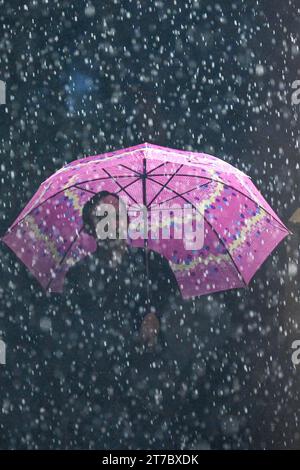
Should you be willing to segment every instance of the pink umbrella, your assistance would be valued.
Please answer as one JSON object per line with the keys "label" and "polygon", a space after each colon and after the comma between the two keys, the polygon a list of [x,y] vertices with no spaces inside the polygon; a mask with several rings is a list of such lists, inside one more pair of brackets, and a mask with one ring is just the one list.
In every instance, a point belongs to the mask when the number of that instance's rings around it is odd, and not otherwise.
{"label": "pink umbrella", "polygon": [[[62,292],[65,277],[69,268],[83,257],[96,249],[95,239],[82,230],[82,207],[93,195],[103,190],[119,194],[127,204],[145,204],[150,212],[156,206],[171,201],[182,207],[187,203],[204,216],[204,244],[196,249],[187,249],[183,239],[175,238],[165,240],[148,237],[147,248],[157,251],[167,258],[178,282],[183,298],[187,298],[229,289],[245,287],[258,269],[275,247],[288,235],[289,231],[253,184],[249,176],[225,162],[208,154],[178,150],[145,143],[133,147],[73,161],[59,170],[42,183],[35,194],[8,230],[2,240],[24,263],[44,288],[54,292]],[[128,243],[137,246],[143,246],[145,240],[128,238]]]}

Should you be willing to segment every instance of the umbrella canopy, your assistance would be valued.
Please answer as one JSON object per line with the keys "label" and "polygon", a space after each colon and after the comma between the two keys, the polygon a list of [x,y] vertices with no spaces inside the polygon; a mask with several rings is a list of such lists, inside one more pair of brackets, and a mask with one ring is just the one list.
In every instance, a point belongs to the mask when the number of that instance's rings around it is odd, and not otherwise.
{"label": "umbrella canopy", "polygon": [[[183,239],[173,237],[168,240],[151,237],[150,228],[147,243],[149,248],[160,253],[168,259],[176,277],[183,297],[187,298],[229,289],[245,287],[272,250],[288,235],[289,231],[263,197],[248,176],[228,163],[208,154],[185,151],[145,143],[133,147],[76,160],[63,167],[42,183],[36,193],[9,228],[2,240],[22,261],[45,288],[55,292],[62,292],[65,277],[69,267],[97,248],[95,239],[83,231],[82,210],[85,203],[95,194],[103,190],[118,194],[128,205],[144,203],[149,213],[159,205],[169,203],[182,207],[188,204],[203,216],[204,243],[196,249],[187,249]],[[145,240],[128,238],[128,243],[137,246],[143,246]]]}

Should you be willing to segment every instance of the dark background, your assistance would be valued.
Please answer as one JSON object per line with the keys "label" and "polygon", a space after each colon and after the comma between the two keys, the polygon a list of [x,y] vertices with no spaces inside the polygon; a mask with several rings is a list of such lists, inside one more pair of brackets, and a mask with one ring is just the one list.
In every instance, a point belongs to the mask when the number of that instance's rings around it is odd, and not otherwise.
{"label": "dark background", "polygon": [[[300,9],[294,1],[220,1],[106,1],[101,2],[35,1],[20,2],[0,0],[0,78],[7,84],[7,104],[0,107],[0,211],[2,236],[34,193],[41,182],[66,163],[75,159],[145,142],[213,154],[247,172],[285,223],[299,206],[299,169],[298,106],[291,103],[292,83],[299,78],[299,43]],[[70,339],[63,340],[67,320],[60,320],[59,302],[45,297],[38,284],[5,245],[1,244],[0,335],[7,344],[7,365],[0,367],[0,448],[119,448],[146,446],[150,448],[300,448],[300,433],[298,427],[300,370],[291,363],[291,343],[299,338],[299,274],[289,276],[288,263],[297,264],[299,241],[296,231],[293,239],[286,239],[258,272],[248,289],[203,297],[197,300],[195,313],[188,302],[183,307],[186,317],[184,328],[174,321],[172,332],[182,335],[181,351],[173,349],[179,374],[173,377],[175,398],[158,410],[154,407],[148,411],[154,420],[140,420],[128,434],[130,420],[120,402],[111,405],[112,415],[104,422],[101,404],[90,390],[87,376],[79,393],[77,375],[87,364],[78,362],[73,377],[66,374],[64,360]],[[107,430],[118,427],[121,437],[111,436]]]}

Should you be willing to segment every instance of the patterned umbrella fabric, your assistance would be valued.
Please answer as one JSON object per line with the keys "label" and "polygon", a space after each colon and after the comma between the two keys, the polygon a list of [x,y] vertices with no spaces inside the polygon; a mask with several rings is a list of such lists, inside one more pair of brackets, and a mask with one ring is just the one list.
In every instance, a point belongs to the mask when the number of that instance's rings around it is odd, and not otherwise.
{"label": "patterned umbrella fabric", "polygon": [[[82,210],[85,203],[95,194],[103,190],[118,194],[128,205],[145,203],[149,212],[160,204],[173,203],[182,207],[187,203],[204,216],[204,244],[196,249],[187,249],[183,239],[173,238],[168,240],[151,238],[149,225],[148,247],[164,255],[169,261],[178,282],[183,298],[187,298],[229,289],[245,287],[258,269],[275,247],[288,235],[289,231],[263,197],[248,176],[228,163],[208,154],[185,151],[145,143],[133,147],[76,160],[66,165],[43,182],[1,240],[14,252],[33,274],[44,288],[54,292],[62,292],[66,273],[71,266],[96,248],[96,240],[82,230]],[[128,243],[137,246],[144,246],[144,240],[127,238]]]}

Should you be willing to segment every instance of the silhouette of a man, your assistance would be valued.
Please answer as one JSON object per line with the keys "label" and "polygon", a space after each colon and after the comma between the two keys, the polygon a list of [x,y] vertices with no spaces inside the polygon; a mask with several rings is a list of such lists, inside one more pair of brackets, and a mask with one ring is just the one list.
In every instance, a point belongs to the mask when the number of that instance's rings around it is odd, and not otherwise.
{"label": "silhouette of a man", "polygon": [[[113,328],[113,335],[123,335],[124,340],[137,339],[151,349],[157,344],[160,331],[160,319],[168,305],[172,296],[179,292],[177,282],[167,260],[159,254],[153,251],[129,246],[125,238],[120,237],[123,221],[120,216],[119,209],[122,203],[126,213],[125,204],[117,195],[106,191],[102,191],[91,198],[84,207],[82,216],[84,225],[84,230],[95,238],[97,242],[97,250],[79,262],[69,270],[67,277],[70,288],[75,295],[77,303],[86,314],[97,311],[97,315],[103,316],[103,330]],[[107,219],[107,213],[102,207],[113,206],[115,218]],[[107,237],[103,239],[103,225],[104,217],[106,221]],[[148,269],[146,273],[146,256],[148,256]]]}

